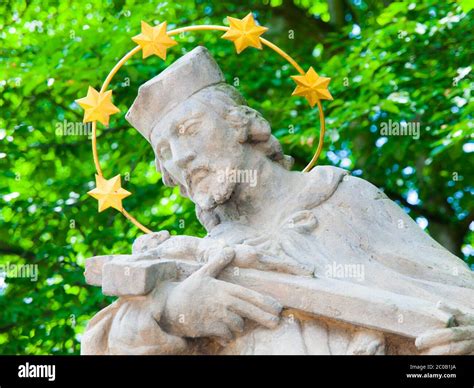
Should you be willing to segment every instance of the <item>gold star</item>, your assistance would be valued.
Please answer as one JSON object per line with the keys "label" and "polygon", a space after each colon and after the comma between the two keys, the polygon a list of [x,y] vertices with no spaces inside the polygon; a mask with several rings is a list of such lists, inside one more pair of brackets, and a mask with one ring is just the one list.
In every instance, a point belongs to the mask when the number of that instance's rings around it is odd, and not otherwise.
{"label": "gold star", "polygon": [[101,212],[106,209],[110,207],[114,208],[120,211],[123,211],[122,199],[132,194],[121,187],[121,182],[120,175],[115,176],[109,180],[107,180],[102,176],[96,174],[96,188],[88,192],[89,195],[98,200],[99,204],[99,208],[98,211]]}
{"label": "gold star", "polygon": [[109,116],[120,111],[111,101],[112,94],[111,90],[101,93],[94,89],[93,87],[89,86],[88,92],[86,97],[76,100],[77,103],[85,110],[83,122],[85,123],[87,122],[98,121],[108,127],[109,121]]}
{"label": "gold star", "polygon": [[155,54],[165,61],[166,57],[166,53],[167,49],[178,44],[176,41],[169,37],[166,31],[167,29],[167,23],[166,21],[157,26],[153,27],[149,25],[145,22],[141,20],[141,27],[142,31],[141,34],[135,36],[131,39],[142,48],[143,58],[146,58],[151,55]]}
{"label": "gold star", "polygon": [[333,98],[328,90],[328,85],[330,81],[330,78],[322,77],[319,76],[311,66],[305,75],[291,76],[292,79],[296,82],[297,86],[291,95],[304,96],[308,101],[311,107],[314,107],[318,100],[322,99],[333,100]]}
{"label": "gold star", "polygon": [[242,19],[238,19],[228,16],[227,19],[230,24],[230,29],[221,37],[224,39],[229,40],[234,42],[237,53],[239,54],[246,48],[250,46],[258,49],[262,49],[262,45],[259,36],[269,29],[268,28],[256,25],[252,13],[250,13]]}

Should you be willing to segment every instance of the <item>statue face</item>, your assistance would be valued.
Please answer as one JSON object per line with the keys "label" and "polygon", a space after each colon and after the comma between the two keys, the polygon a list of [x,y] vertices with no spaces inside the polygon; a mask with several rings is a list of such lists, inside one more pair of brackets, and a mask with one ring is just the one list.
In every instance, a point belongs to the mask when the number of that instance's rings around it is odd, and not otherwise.
{"label": "statue face", "polygon": [[156,155],[163,167],[169,174],[187,190],[188,197],[205,211],[228,200],[234,189],[236,183],[229,180],[222,179],[223,172],[239,169],[243,153],[243,146],[238,140],[238,130],[231,128],[229,123],[212,107],[193,96],[171,111],[157,123],[152,135],[151,140]]}

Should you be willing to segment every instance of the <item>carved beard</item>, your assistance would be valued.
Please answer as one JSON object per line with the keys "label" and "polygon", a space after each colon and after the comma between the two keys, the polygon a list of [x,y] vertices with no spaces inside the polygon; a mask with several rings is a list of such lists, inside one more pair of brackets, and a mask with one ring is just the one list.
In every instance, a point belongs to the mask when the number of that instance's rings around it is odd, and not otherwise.
{"label": "carved beard", "polygon": [[210,210],[228,201],[233,194],[236,184],[237,183],[229,180],[224,180],[224,182],[219,181],[215,173],[208,173],[210,174],[200,181],[192,193],[188,193],[191,200],[204,211]]}

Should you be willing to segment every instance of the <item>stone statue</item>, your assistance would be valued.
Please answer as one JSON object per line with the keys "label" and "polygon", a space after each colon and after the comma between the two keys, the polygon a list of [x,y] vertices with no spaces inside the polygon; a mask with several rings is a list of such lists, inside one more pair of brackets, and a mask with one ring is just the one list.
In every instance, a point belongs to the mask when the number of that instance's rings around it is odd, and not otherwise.
{"label": "stone statue", "polygon": [[119,296],[117,300],[92,318],[82,338],[82,354],[451,354],[474,354],[474,275],[465,263],[438,244],[381,191],[366,181],[349,175],[345,170],[329,166],[318,166],[308,173],[290,171],[292,159],[284,154],[267,121],[256,111],[249,107],[236,89],[226,84],[218,66],[205,47],[197,47],[140,87],[138,95],[126,118],[150,143],[156,155],[156,165],[166,186],[179,186],[181,194],[195,202],[198,218],[209,234],[205,238],[172,236],[166,231],[145,235],[134,242],[131,255],[98,256],[87,260],[86,279],[89,284],[101,286],[104,294]]}

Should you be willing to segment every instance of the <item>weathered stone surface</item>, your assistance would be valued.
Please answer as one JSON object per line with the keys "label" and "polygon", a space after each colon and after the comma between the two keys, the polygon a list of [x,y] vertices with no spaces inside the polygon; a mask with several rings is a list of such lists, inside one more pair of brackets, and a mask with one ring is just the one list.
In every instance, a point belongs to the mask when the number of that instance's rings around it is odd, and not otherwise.
{"label": "weathered stone surface", "polygon": [[145,295],[152,291],[159,280],[174,280],[177,276],[177,269],[175,261],[166,261],[158,262],[147,260],[141,260],[133,262],[109,262],[105,264],[103,268],[102,291],[105,295],[126,296],[132,296]]}
{"label": "weathered stone surface", "polygon": [[126,115],[126,119],[149,140],[151,131],[159,118],[171,110],[179,103],[193,94],[204,88],[224,81],[224,77],[220,69],[213,59],[209,52],[204,47],[198,47],[186,56],[179,59],[171,66],[166,69],[162,73],[140,86],[139,93],[131,108]]}
{"label": "weathered stone surface", "polygon": [[104,264],[111,260],[115,258],[119,260],[121,256],[126,257],[129,255],[105,255],[103,256],[97,256],[90,258],[86,260],[85,270],[84,274],[86,282],[91,285],[98,286],[102,286],[102,282],[103,268]]}
{"label": "weathered stone surface", "polygon": [[318,166],[308,173],[290,171],[292,159],[284,154],[267,121],[257,112],[249,107],[236,89],[224,83],[219,68],[205,48],[197,48],[143,86],[127,117],[152,145],[163,181],[167,186],[178,186],[181,194],[195,202],[198,219],[207,231],[207,237],[172,236],[166,231],[140,237],[133,246],[133,256],[95,257],[87,264],[86,279],[90,284],[103,286],[103,293],[120,296],[116,302],[100,312],[91,320],[82,340],[83,354],[470,354],[474,352],[474,275],[463,261],[450,253],[419,228],[415,222],[377,188],[365,180],[350,176],[347,171],[330,166]]}
{"label": "weathered stone surface", "polygon": [[[369,288],[355,284],[343,284],[339,281],[331,279],[306,277],[247,269],[227,268],[220,273],[219,279],[270,295],[287,307],[307,312],[314,315],[343,321],[371,329],[387,332],[411,338],[415,338],[424,332],[426,327],[437,328],[447,328],[452,322],[454,316],[438,309],[434,303],[428,303],[419,299],[395,294],[381,290],[375,293]],[[160,282],[167,281],[183,280],[200,268],[201,264],[183,261],[176,261],[163,259],[134,262],[125,261],[121,258],[116,262],[109,262],[102,268],[105,274],[102,286],[104,294],[117,296],[146,295]],[[400,322],[400,316],[406,317]]]}

